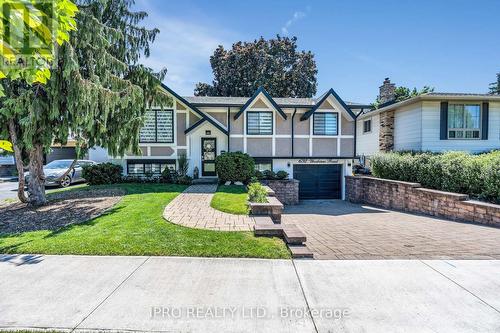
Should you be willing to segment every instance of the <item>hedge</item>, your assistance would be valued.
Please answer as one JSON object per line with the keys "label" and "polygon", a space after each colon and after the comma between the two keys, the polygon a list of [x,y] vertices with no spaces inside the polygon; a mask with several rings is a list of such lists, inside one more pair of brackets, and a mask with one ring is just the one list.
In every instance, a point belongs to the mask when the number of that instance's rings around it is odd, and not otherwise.
{"label": "hedge", "polygon": [[476,155],[472,155],[464,152],[447,152],[442,154],[405,152],[401,153],[383,153],[375,155],[370,158],[372,174],[377,177],[381,178],[420,183],[423,187],[445,191],[467,194],[474,198],[491,202],[500,203],[500,151],[493,152]]}
{"label": "hedge", "polygon": [[123,169],[121,165],[117,165],[112,163],[100,163],[102,164],[89,165],[83,167],[82,175],[87,181],[89,185],[115,184],[122,182],[122,175]]}

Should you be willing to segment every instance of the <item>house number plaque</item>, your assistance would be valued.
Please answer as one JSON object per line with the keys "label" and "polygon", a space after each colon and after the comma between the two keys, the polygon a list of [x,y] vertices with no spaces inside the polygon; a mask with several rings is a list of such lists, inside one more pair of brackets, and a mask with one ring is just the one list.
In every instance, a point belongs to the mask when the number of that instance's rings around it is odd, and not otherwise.
{"label": "house number plaque", "polygon": [[305,164],[335,164],[339,163],[339,161],[334,159],[302,159],[298,160],[298,163]]}

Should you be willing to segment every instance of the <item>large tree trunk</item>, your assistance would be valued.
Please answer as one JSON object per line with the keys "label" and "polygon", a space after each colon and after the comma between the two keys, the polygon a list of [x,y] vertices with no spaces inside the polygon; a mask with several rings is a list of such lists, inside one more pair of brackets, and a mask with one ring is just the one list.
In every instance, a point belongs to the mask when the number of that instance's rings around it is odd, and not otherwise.
{"label": "large tree trunk", "polygon": [[16,167],[18,175],[18,190],[17,194],[20,201],[27,204],[28,200],[24,191],[25,184],[24,171],[24,167],[21,150],[18,145],[16,127],[12,118],[9,122],[9,134],[13,145]]}
{"label": "large tree trunk", "polygon": [[29,179],[28,183],[29,201],[30,205],[43,205],[47,203],[47,199],[45,193],[45,176],[43,170],[43,148],[41,144],[36,144],[29,152]]}

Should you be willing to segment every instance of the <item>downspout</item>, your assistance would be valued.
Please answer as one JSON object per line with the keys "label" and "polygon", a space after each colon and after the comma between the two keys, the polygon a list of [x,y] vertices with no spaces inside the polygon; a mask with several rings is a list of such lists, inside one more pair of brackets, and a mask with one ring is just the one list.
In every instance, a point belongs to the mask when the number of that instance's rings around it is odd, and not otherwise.
{"label": "downspout", "polygon": [[364,109],[365,108],[361,108],[361,110],[355,117],[354,122],[355,126],[354,131],[354,152],[353,157],[356,157],[357,155],[357,118],[363,113]]}
{"label": "downspout", "polygon": [[291,134],[291,141],[292,139],[291,145],[292,143],[291,147],[292,157],[294,157],[294,118],[296,114],[297,110],[297,108],[294,108],[294,111],[292,117]]}
{"label": "downspout", "polygon": [[227,128],[228,128],[227,133],[227,152],[230,152],[230,126],[231,122],[230,115],[230,107],[228,107],[227,110],[227,119],[228,123]]}

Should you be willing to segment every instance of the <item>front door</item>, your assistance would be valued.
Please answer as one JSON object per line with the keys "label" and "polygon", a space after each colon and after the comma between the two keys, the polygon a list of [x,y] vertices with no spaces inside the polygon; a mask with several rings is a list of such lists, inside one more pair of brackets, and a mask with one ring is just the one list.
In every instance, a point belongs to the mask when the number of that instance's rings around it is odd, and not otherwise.
{"label": "front door", "polygon": [[215,164],[216,152],[216,138],[201,138],[202,154],[202,176],[216,176]]}

